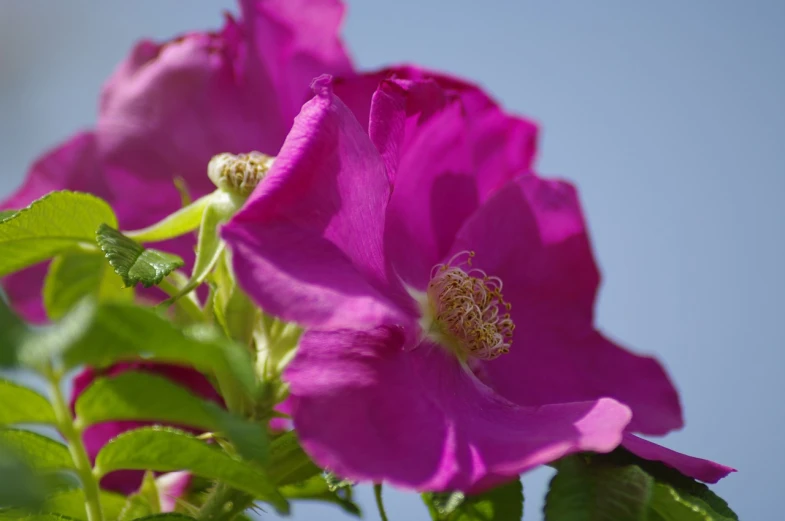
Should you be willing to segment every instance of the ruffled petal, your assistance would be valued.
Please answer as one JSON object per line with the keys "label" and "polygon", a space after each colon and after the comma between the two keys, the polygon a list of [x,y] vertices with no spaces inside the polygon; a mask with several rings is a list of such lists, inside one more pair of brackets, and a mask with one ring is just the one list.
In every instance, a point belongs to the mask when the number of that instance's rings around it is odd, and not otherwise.
{"label": "ruffled petal", "polygon": [[249,50],[245,67],[249,83],[256,84],[256,88],[269,84],[275,95],[270,97],[275,99],[287,129],[307,98],[311,82],[323,73],[350,77],[354,74],[352,65],[339,35],[345,9],[343,3],[338,0],[241,0],[242,14]]}
{"label": "ruffled petal", "polygon": [[512,306],[512,315],[516,328],[510,353],[485,365],[484,371],[490,384],[510,400],[523,405],[532,405],[597,399],[606,395],[631,406],[634,416],[629,429],[648,434],[663,434],[683,425],[678,395],[662,366],[653,358],[634,354],[610,341],[594,330],[592,323],[593,305],[599,279],[575,190],[567,183],[545,180],[529,174],[512,182],[490,199],[464,226],[453,250],[475,250],[474,266],[502,279],[504,297]]}
{"label": "ruffled petal", "polygon": [[381,159],[375,148],[345,105],[332,94],[327,77],[315,82],[316,96],[304,106],[269,174],[242,209],[223,229],[223,236],[233,251],[234,267],[240,284],[266,312],[312,327],[337,327],[385,322],[398,314],[388,299],[391,292],[382,247],[384,212],[390,189]]}
{"label": "ruffled petal", "polygon": [[460,490],[472,492],[488,486],[494,480],[510,477],[573,452],[588,450],[606,453],[617,446],[630,416],[629,408],[610,399],[530,408],[519,407],[497,396],[462,367],[456,359],[435,345],[425,343],[413,351],[403,350],[404,334],[397,328],[382,327],[366,332],[346,330],[306,333],[295,358],[285,373],[285,379],[290,385],[295,428],[304,447],[317,463],[341,476],[358,481],[382,481],[417,490]]}

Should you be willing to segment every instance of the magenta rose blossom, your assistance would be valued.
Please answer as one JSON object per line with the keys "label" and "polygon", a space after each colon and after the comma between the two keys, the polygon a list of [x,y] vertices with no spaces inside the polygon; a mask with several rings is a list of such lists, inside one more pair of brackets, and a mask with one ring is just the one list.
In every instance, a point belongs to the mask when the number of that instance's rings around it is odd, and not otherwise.
{"label": "magenta rose blossom", "polygon": [[[285,376],[290,386],[292,418],[302,444],[318,464],[352,480],[384,481],[419,490],[478,490],[574,451],[608,452],[617,446],[631,415],[627,406],[607,398],[534,407],[517,406],[480,381],[472,370],[484,361],[506,356],[517,332],[507,308],[520,299],[517,287],[508,288],[503,274],[486,269],[485,258],[499,255],[464,245],[456,252],[452,246],[465,205],[476,206],[515,172],[504,170],[507,151],[497,143],[485,143],[483,129],[498,128],[488,122],[464,134],[470,109],[458,95],[428,116],[421,103],[441,91],[433,81],[386,80],[374,94],[367,134],[346,106],[332,92],[326,78],[315,82],[316,97],[305,105],[267,178],[223,232],[233,250],[238,280],[266,311],[309,327]],[[477,180],[478,173],[491,164],[501,167],[493,179]],[[498,235],[494,248],[507,252],[512,241]],[[478,246],[487,247],[484,237],[474,237]],[[418,179],[426,194],[416,193]],[[481,234],[495,236],[492,228]],[[496,108],[496,118],[506,117]]]}
{"label": "magenta rose blossom", "polygon": [[[145,362],[129,362],[118,364],[98,372],[90,369],[84,371],[74,379],[71,403],[72,411],[76,400],[95,379],[101,377],[110,378],[127,371],[140,371],[165,376],[200,397],[224,406],[223,400],[209,381],[200,373],[190,368],[168,364]],[[83,434],[83,441],[88,454],[93,462],[101,448],[112,439],[126,431],[153,424],[151,422],[129,421],[118,421],[98,424],[88,427]],[[102,479],[101,486],[105,488],[126,494],[134,493],[140,487],[144,471],[123,470],[110,473]],[[190,477],[186,475],[175,474],[164,480],[168,495],[181,495],[183,489],[187,487]],[[184,427],[178,427],[184,430],[191,430]]]}
{"label": "magenta rose blossom", "polygon": [[[96,129],[78,134],[35,162],[19,190],[0,205],[0,209],[21,209],[50,191],[66,189],[93,193],[107,200],[116,211],[122,229],[138,229],[152,224],[179,209],[182,201],[173,181],[177,177],[183,178],[193,199],[215,190],[206,173],[211,156],[225,152],[240,153],[256,150],[269,155],[276,155],[302,103],[310,97],[310,82],[322,72],[350,76],[353,70],[338,35],[343,9],[339,0],[241,0],[241,18],[227,17],[224,27],[215,33],[190,33],[162,44],[140,41],[103,87]],[[41,264],[1,281],[15,309],[32,322],[46,321],[40,297],[46,266]],[[189,262],[193,259],[194,239],[186,237],[168,242],[160,247],[179,254]]]}

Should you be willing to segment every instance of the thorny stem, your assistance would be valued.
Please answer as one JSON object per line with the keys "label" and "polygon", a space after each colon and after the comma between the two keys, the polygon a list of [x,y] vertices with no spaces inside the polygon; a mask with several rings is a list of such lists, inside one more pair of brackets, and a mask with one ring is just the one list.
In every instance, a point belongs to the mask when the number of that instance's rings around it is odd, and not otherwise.
{"label": "thorny stem", "polygon": [[253,498],[249,495],[223,484],[217,484],[209,494],[197,517],[197,521],[230,521],[239,514],[243,512],[253,504]]}
{"label": "thorny stem", "polygon": [[82,484],[88,521],[103,521],[103,513],[100,499],[98,482],[93,473],[92,466],[81,437],[81,431],[76,428],[68,405],[60,388],[60,375],[49,367],[47,375],[52,402],[56,417],[58,429],[66,441],[78,475]]}

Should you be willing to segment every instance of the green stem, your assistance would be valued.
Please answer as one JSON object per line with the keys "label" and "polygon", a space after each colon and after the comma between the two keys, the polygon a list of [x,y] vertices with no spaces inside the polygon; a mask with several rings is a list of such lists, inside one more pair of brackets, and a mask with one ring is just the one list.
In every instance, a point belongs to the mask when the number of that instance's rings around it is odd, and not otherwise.
{"label": "green stem", "polygon": [[229,521],[238,515],[243,512],[253,504],[253,498],[247,494],[239,491],[223,484],[217,484],[209,494],[197,516],[197,520],[202,521]]}
{"label": "green stem", "polygon": [[[192,319],[196,322],[202,322],[204,319],[204,314],[196,301],[189,295],[182,298],[177,298],[173,302]],[[179,296],[182,290],[178,287],[166,276],[158,285],[159,288],[173,298]]]}
{"label": "green stem", "polygon": [[88,521],[103,521],[103,513],[100,499],[98,483],[92,471],[92,466],[81,437],[81,433],[74,425],[74,421],[67,403],[60,388],[60,376],[50,369],[47,375],[49,387],[56,416],[58,429],[66,441],[78,475],[82,484]]}
{"label": "green stem", "polygon": [[376,502],[377,507],[380,515],[381,521],[389,521],[384,507],[382,496],[382,485],[379,483],[374,484],[374,494]]}

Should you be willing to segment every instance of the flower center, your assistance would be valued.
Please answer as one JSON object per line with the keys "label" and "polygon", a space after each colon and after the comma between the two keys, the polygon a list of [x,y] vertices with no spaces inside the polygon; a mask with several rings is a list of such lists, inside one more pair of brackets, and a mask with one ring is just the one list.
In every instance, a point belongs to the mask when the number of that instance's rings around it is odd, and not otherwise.
{"label": "flower center", "polygon": [[451,347],[459,349],[458,354],[463,357],[468,356],[483,360],[492,360],[509,351],[512,341],[514,325],[509,312],[512,306],[504,300],[502,293],[502,281],[497,277],[489,276],[481,270],[472,267],[473,252],[464,251],[457,254],[446,263],[434,266],[431,273],[431,278],[426,291],[432,314],[432,331],[434,326],[439,340],[446,343]]}
{"label": "flower center", "polygon": [[237,155],[225,153],[214,156],[208,164],[208,176],[218,188],[235,193],[242,196],[248,196],[267,174],[272,165],[274,158],[258,152],[254,151],[249,153]]}

